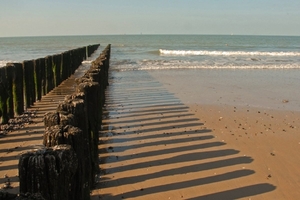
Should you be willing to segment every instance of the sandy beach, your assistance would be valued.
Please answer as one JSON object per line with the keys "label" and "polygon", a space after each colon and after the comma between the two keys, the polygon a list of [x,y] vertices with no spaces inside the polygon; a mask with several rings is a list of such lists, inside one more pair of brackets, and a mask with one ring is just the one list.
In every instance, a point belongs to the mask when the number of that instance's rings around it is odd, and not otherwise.
{"label": "sandy beach", "polygon": [[[102,172],[97,189],[92,192],[92,199],[221,199],[296,199],[300,198],[299,185],[299,173],[300,161],[298,153],[300,146],[299,128],[300,124],[300,111],[285,108],[294,108],[298,105],[286,105],[290,103],[275,100],[266,106],[264,99],[252,101],[255,97],[249,98],[252,94],[245,96],[240,92],[228,88],[224,92],[225,84],[216,85],[212,85],[213,80],[205,79],[192,80],[184,74],[160,71],[142,72],[112,72],[112,82],[108,90],[108,100],[105,120],[103,125],[104,129],[99,146],[102,152],[100,155]],[[223,94],[230,90],[233,95],[222,96],[224,101],[216,99],[214,93]],[[250,105],[247,101],[260,103],[259,107]],[[234,95],[240,95],[241,99],[237,103]],[[213,92],[202,87],[214,87]],[[288,98],[293,103],[293,96],[284,96]],[[237,85],[245,92],[242,83]],[[207,80],[207,84],[196,85]],[[279,93],[277,99],[281,98]]]}
{"label": "sandy beach", "polygon": [[[91,199],[108,199],[112,200],[127,199],[187,199],[192,200],[205,199],[296,199],[300,198],[299,185],[299,177],[300,157],[298,153],[300,148],[300,113],[296,99],[298,94],[284,95],[266,91],[279,90],[266,87],[262,87],[261,91],[255,90],[256,94],[264,91],[266,95],[262,95],[257,99],[246,87],[252,88],[246,80],[235,85],[240,88],[225,87],[235,82],[230,79],[221,79],[222,84],[217,84],[216,78],[209,76],[202,71],[185,71],[184,73],[172,71],[112,71],[110,75],[110,85],[107,90],[107,101],[103,117],[103,130],[100,135],[99,154],[101,172],[98,178],[96,187],[91,193]],[[54,92],[51,97],[45,98],[40,104],[45,110],[39,109],[32,123],[24,129],[10,133],[1,139],[0,182],[2,188],[9,178],[11,186],[7,191],[17,194],[19,189],[17,165],[19,156],[22,152],[39,147],[42,141],[43,127],[41,120],[44,113],[55,108],[56,104],[52,98],[58,93]],[[249,76],[247,77],[257,84],[259,80]],[[61,95],[54,97],[58,100],[62,98],[61,91],[57,92]],[[236,80],[241,80],[239,76],[235,76]],[[294,90],[290,83],[290,90]]]}

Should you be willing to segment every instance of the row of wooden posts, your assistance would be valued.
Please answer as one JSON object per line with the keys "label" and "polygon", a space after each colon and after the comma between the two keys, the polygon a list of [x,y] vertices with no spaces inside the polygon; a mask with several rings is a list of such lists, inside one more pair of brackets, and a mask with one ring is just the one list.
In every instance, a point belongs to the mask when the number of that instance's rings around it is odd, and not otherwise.
{"label": "row of wooden posts", "polygon": [[64,53],[48,56],[33,60],[28,60],[21,63],[7,63],[5,67],[0,67],[0,125],[8,123],[9,119],[21,114],[28,108],[33,105],[35,101],[41,100],[41,97],[49,92],[72,74],[74,73],[83,60],[90,56],[99,46],[99,44],[95,44],[63,52]]}
{"label": "row of wooden posts", "polygon": [[98,146],[99,138],[98,134],[101,128],[102,118],[102,110],[105,100],[105,89],[108,84],[108,72],[110,56],[110,45],[108,45],[99,56],[96,60],[92,62],[90,69],[81,77],[76,80],[76,93],[66,96],[63,102],[60,102],[55,112],[45,113],[44,122],[46,127],[43,139],[44,148],[23,154],[20,158],[19,165],[20,194],[30,194],[38,196],[48,200],[55,200],[59,199],[70,200],[90,200],[90,190],[95,186],[95,179],[99,171],[99,163]]}

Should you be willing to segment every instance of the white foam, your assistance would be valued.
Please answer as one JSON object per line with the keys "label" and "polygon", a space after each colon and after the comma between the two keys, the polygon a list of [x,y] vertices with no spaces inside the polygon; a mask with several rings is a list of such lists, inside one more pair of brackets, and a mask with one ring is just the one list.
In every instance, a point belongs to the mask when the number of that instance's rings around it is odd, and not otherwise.
{"label": "white foam", "polygon": [[16,62],[18,61],[6,60],[0,60],[0,67],[2,67],[6,66],[7,63],[11,63]]}
{"label": "white foam", "polygon": [[183,56],[188,55],[202,55],[221,56],[300,56],[300,52],[262,52],[256,51],[252,52],[240,51],[204,51],[198,50],[200,51],[190,50],[169,50],[159,49],[160,54],[165,55],[179,55]]}
{"label": "white foam", "polygon": [[219,69],[238,70],[244,70],[251,69],[255,70],[256,69],[267,70],[271,70],[271,69],[275,70],[284,69],[282,70],[291,69],[300,69],[300,65],[294,64],[290,64],[288,65],[259,65],[239,66],[231,66],[225,65],[221,66],[217,66],[197,65],[152,65],[132,66],[127,66],[127,65],[120,67],[115,68],[116,70],[123,71],[145,70],[167,70],[186,69]]}
{"label": "white foam", "polygon": [[86,60],[82,61],[82,64],[90,64],[94,61],[92,60]]}

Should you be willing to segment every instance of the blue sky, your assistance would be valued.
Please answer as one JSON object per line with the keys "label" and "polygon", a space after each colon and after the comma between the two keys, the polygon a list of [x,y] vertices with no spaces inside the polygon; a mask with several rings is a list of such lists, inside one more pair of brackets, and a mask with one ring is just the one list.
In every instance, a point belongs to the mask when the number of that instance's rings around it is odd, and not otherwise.
{"label": "blue sky", "polygon": [[300,0],[150,0],[71,0],[0,0],[0,37],[15,36],[71,35],[95,35],[118,34],[226,34],[259,35],[296,35],[300,36]]}

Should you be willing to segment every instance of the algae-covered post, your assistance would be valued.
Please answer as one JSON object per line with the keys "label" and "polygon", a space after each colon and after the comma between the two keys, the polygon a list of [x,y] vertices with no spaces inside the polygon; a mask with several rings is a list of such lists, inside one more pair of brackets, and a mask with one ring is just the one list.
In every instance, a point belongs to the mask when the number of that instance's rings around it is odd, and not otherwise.
{"label": "algae-covered post", "polygon": [[70,51],[65,51],[67,52],[63,52],[62,55],[62,79],[64,80],[71,75],[71,61],[72,63],[71,58],[71,56]]}
{"label": "algae-covered post", "polygon": [[57,54],[52,56],[52,69],[54,77],[54,87],[57,87],[61,82],[61,64],[62,66],[61,61],[62,61],[61,57],[61,54]]}
{"label": "algae-covered post", "polygon": [[44,198],[48,200],[69,199],[70,191],[70,185],[72,182],[77,169],[78,162],[76,154],[72,148],[68,145],[59,145],[54,147],[38,150],[21,155],[19,162],[20,193],[26,194],[27,193],[41,193]]}
{"label": "algae-covered post", "polygon": [[54,77],[52,67],[52,56],[47,56],[46,58],[45,56],[45,61],[46,77],[46,93],[49,93],[54,87]]}
{"label": "algae-covered post", "polygon": [[23,87],[24,89],[23,74],[23,67],[22,63],[9,63],[6,65],[12,65],[14,66],[14,70],[12,78],[12,85],[13,99],[13,103],[14,111],[15,115],[21,115],[24,111],[24,92]]}
{"label": "algae-covered post", "polygon": [[6,67],[1,67],[0,70],[0,111],[1,123],[3,124],[8,122],[9,118],[8,119],[7,104],[8,95],[7,90],[7,84],[6,71]]}
{"label": "algae-covered post", "polygon": [[42,96],[51,91],[54,87],[58,86],[61,82],[69,77],[80,66],[82,61],[92,54],[89,49],[96,50],[100,45],[96,44],[67,51],[61,54],[57,54],[52,56],[48,56],[44,58],[39,58],[35,60],[28,60],[21,63],[7,63],[5,67],[0,67],[0,123],[4,124],[8,123],[9,119],[17,115],[21,115],[24,111],[26,109],[33,105],[37,100],[41,100]]}
{"label": "algae-covered post", "polygon": [[[109,62],[105,62],[105,67],[102,62],[109,57],[109,47],[97,58],[99,62],[89,69],[84,76],[76,80],[77,85],[76,89],[76,93],[66,96],[63,102],[60,102],[56,110],[50,113],[46,113],[44,120],[46,130],[44,134],[43,143],[46,147],[50,147],[63,144],[70,145],[75,152],[77,163],[69,153],[65,157],[50,153],[47,155],[48,149],[22,155],[19,162],[20,178],[20,192],[41,193],[45,199],[68,199],[72,200],[79,199],[87,200],[90,199],[90,190],[94,187],[96,174],[99,172],[98,153],[98,135],[101,128],[102,116],[102,111],[104,90],[107,84],[106,76]],[[62,78],[65,71],[69,71],[63,68],[66,66],[73,71],[76,64],[79,66],[86,55],[86,47],[73,50],[61,54],[61,64],[60,74]],[[52,72],[58,72],[52,69],[53,63],[56,63],[56,58],[45,57],[47,79],[46,83],[50,83],[48,80],[49,75],[47,66],[51,66]],[[70,166],[71,162],[73,169],[69,168],[70,171],[63,176],[64,170],[69,167],[63,167],[61,163],[67,163],[63,166]],[[58,173],[53,173],[56,168]],[[96,44],[93,48],[99,47]],[[70,174],[72,171],[72,179]],[[53,76],[58,75],[53,73]],[[64,182],[59,180],[66,180]]]}
{"label": "algae-covered post", "polygon": [[86,164],[89,163],[88,157],[86,155],[87,148],[84,134],[81,129],[70,125],[63,126],[61,125],[55,125],[57,126],[52,126],[48,128],[45,132],[44,136],[43,143],[46,147],[52,147],[56,145],[62,144],[66,144],[71,145],[75,152],[77,156],[78,160],[78,166],[75,166],[77,169],[70,186],[70,192],[69,199],[89,199],[90,197],[89,177],[85,171],[90,170]]}
{"label": "algae-covered post", "polygon": [[42,68],[41,70],[42,66],[41,63],[42,63],[41,59],[37,59],[35,60],[34,61],[34,81],[36,92],[35,90],[36,96],[36,100],[41,100],[42,94]]}
{"label": "algae-covered post", "polygon": [[5,69],[6,73],[5,75],[6,77],[7,83],[6,87],[7,97],[7,109],[8,117],[9,119],[14,117],[13,97],[13,90],[12,92],[13,87],[13,83],[14,66],[12,65],[6,65]]}
{"label": "algae-covered post", "polygon": [[36,98],[35,90],[34,77],[34,62],[33,60],[29,60],[27,61],[23,61],[23,68],[24,82],[25,104],[26,108],[29,108],[35,102]]}

